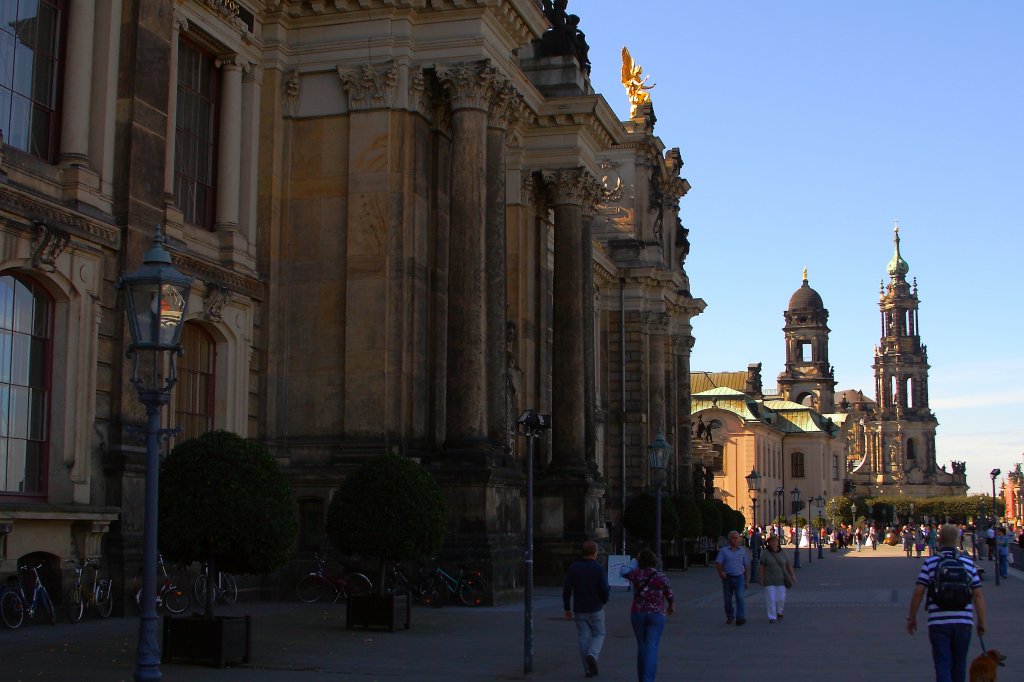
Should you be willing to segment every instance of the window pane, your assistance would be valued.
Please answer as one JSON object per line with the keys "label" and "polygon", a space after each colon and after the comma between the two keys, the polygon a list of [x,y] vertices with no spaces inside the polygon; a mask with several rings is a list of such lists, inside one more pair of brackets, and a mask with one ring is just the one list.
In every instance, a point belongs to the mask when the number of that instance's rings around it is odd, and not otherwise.
{"label": "window pane", "polygon": [[0,383],[6,384],[11,382],[11,357],[13,341],[13,334],[5,330],[0,330]]}
{"label": "window pane", "polygon": [[3,491],[16,493],[24,491],[25,483],[24,479],[25,473],[26,447],[26,442],[22,440],[9,440],[7,443],[8,452],[6,472],[7,472],[7,480]]}
{"label": "window pane", "polygon": [[9,405],[10,389],[8,385],[0,384],[0,442],[6,442],[3,438],[9,435],[8,422],[9,424]]}
{"label": "window pane", "polygon": [[8,448],[6,439],[0,439],[0,493],[8,491],[8,477],[7,473],[8,459],[7,452]]}
{"label": "window pane", "polygon": [[[0,86],[9,89],[13,89],[14,65],[14,57],[15,53],[16,39],[14,35],[5,31],[0,31]],[[2,24],[0,28],[6,28],[6,24]]]}
{"label": "window pane", "polygon": [[34,304],[33,307],[33,323],[32,334],[39,337],[49,338],[50,334],[50,313],[51,307],[49,301],[41,295],[39,291],[33,287]]}
{"label": "window pane", "polygon": [[14,284],[14,279],[9,276],[0,277],[0,329],[13,329]]}
{"label": "window pane", "polygon": [[22,386],[10,386],[9,427],[9,437],[23,439],[28,438],[28,432],[30,405],[30,389]]}
{"label": "window pane", "polygon": [[19,31],[18,42],[15,47],[14,72],[14,89],[19,95],[32,96],[33,73],[35,66],[35,56],[31,44],[26,44],[24,35]]}
{"label": "window pane", "polygon": [[27,151],[28,147],[28,134],[31,104],[25,97],[15,94],[12,98],[10,120],[10,140],[5,139],[6,142],[16,148]]}
{"label": "window pane", "polygon": [[44,472],[42,448],[41,444],[37,442],[29,442],[25,444],[25,455],[23,492],[28,493],[38,493],[43,491]]}
{"label": "window pane", "polygon": [[16,385],[25,386],[29,385],[29,376],[31,349],[31,337],[27,335],[15,333],[12,337],[11,370],[11,383]]}
{"label": "window pane", "polygon": [[46,401],[46,391],[39,389],[30,389],[30,404],[29,427],[28,437],[33,440],[42,441],[46,439]]}

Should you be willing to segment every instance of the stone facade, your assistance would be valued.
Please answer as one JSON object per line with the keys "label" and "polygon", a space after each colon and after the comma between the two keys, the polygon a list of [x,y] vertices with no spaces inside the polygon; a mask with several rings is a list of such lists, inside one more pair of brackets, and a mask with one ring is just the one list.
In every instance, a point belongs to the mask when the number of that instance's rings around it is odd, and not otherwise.
{"label": "stone facade", "polygon": [[[195,277],[187,322],[212,348],[206,424],[267,441],[287,471],[302,513],[297,558],[314,547],[330,494],[355,465],[387,451],[417,459],[441,481],[453,513],[444,558],[472,558],[490,574],[498,598],[520,586],[525,443],[514,435],[514,417],[527,408],[553,414],[554,428],[537,446],[537,571],[556,576],[584,538],[621,540],[617,525],[624,503],[648,484],[645,447],[663,429],[682,464],[689,455],[689,356],[693,343],[691,320],[705,305],[691,294],[684,267],[688,246],[678,204],[688,190],[678,149],[667,149],[654,133],[654,111],[649,102],[623,122],[591,87],[585,49],[576,44],[568,55],[539,49],[550,20],[534,0],[462,2],[259,0],[69,0],[64,84],[61,147],[49,156],[4,146],[0,180],[1,273],[38,285],[54,308],[44,484],[36,495],[0,494],[1,574],[29,555],[40,556],[56,574],[64,559],[102,554],[118,585],[132,583],[141,560],[143,448],[131,432],[145,418],[129,381],[126,328],[116,279],[139,265],[157,224],[164,224],[175,267]],[[182,133],[195,123],[197,95],[179,85],[198,62],[218,85],[209,99],[211,160],[207,169],[208,206],[182,194],[182,169],[195,155]]]}

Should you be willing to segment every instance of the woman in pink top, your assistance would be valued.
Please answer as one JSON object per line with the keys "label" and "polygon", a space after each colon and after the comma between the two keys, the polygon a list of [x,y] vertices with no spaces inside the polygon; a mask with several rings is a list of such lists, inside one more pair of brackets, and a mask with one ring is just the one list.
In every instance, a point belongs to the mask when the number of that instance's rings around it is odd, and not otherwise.
{"label": "woman in pink top", "polygon": [[666,616],[674,613],[674,598],[667,577],[656,568],[657,558],[651,549],[643,549],[636,557],[636,567],[623,575],[631,582],[634,597],[631,609],[631,622],[637,641],[637,673],[639,682],[654,682],[657,669],[657,658],[660,639],[664,629]]}

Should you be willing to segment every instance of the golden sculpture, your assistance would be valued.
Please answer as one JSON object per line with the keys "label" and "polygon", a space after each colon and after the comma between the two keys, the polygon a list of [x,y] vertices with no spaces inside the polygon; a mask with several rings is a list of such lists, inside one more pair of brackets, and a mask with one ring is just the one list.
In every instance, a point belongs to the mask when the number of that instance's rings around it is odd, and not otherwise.
{"label": "golden sculpture", "polygon": [[622,83],[626,89],[631,103],[630,117],[634,118],[639,107],[643,104],[650,102],[649,92],[655,85],[645,85],[650,75],[642,76],[642,68],[633,61],[627,47],[622,47]]}

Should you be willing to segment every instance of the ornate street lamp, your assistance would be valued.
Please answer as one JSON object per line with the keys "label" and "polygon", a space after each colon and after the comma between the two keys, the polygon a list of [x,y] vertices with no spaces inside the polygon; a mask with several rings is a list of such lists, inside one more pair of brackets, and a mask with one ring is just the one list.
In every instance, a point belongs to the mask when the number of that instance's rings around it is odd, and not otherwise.
{"label": "ornate street lamp", "polygon": [[[990,476],[992,483],[993,513],[993,518],[992,527],[994,532],[997,516],[997,510],[995,490],[995,485],[997,477],[1001,474],[1001,470],[997,468],[990,471]],[[996,578],[996,586],[1000,586],[1000,569],[998,563],[998,553],[996,553],[994,570]]]}
{"label": "ornate street lamp", "polygon": [[662,555],[661,549],[662,541],[661,535],[662,487],[664,483],[664,476],[671,447],[665,439],[664,432],[659,429],[656,434],[656,438],[648,447],[649,466],[651,471],[652,482],[656,489],[656,507],[655,542],[657,559],[660,567]]}
{"label": "ornate street lamp", "polygon": [[820,530],[823,526],[822,517],[822,513],[825,503],[824,497],[820,495],[813,500],[816,507],[819,523],[818,560],[823,560],[823,549],[820,534]]}
{"label": "ornate street lamp", "polygon": [[795,543],[793,568],[801,568],[799,548],[800,536],[798,524],[798,514],[801,509],[801,492],[797,486],[790,492],[791,498],[792,513],[794,518],[794,537]]}
{"label": "ornate street lamp", "polygon": [[171,390],[177,381],[175,358],[181,351],[179,341],[186,314],[189,294],[193,279],[173,268],[158,225],[153,245],[145,254],[142,268],[121,277],[119,287],[124,289],[126,312],[132,342],[127,356],[133,360],[131,380],[147,413],[145,489],[143,541],[143,579],[140,605],[141,609],[134,681],[139,682],[161,679],[160,656],[156,623],[157,524],[158,506],[159,440],[170,431],[160,427],[162,407],[169,403]]}
{"label": "ornate street lamp", "polygon": [[[752,524],[755,529],[751,536],[752,544],[753,544],[753,536],[756,532],[757,524],[757,512],[759,485],[761,478],[761,474],[757,471],[755,466],[745,478],[747,482],[748,489],[748,493],[751,499],[753,507],[752,516]],[[751,577],[751,581],[756,581],[756,576],[755,572],[760,554],[761,550],[760,544],[764,538],[759,538],[757,544],[752,547]]]}
{"label": "ornate street lamp", "polygon": [[776,499],[776,508],[778,512],[776,519],[777,535],[781,547],[783,543],[781,523],[783,503],[785,492],[783,487],[780,486],[773,492]]}
{"label": "ornate street lamp", "polygon": [[533,673],[533,636],[534,632],[533,609],[534,568],[533,499],[534,474],[533,469],[535,441],[551,428],[551,416],[539,413],[531,408],[521,413],[516,422],[516,432],[527,439],[526,468],[527,479],[526,484],[525,517],[526,532],[525,536],[524,579],[524,674]]}

